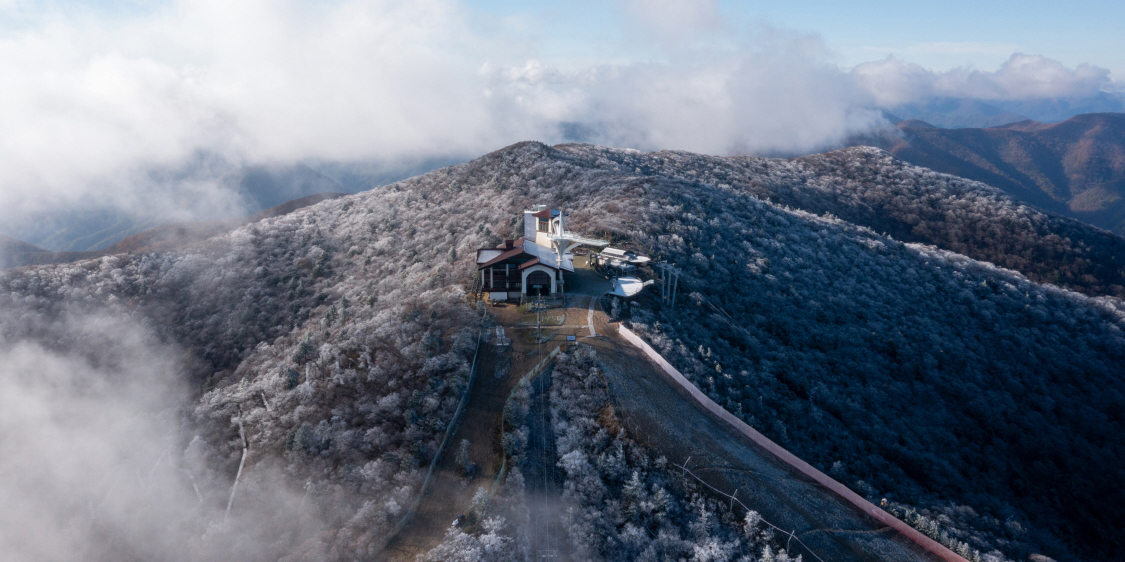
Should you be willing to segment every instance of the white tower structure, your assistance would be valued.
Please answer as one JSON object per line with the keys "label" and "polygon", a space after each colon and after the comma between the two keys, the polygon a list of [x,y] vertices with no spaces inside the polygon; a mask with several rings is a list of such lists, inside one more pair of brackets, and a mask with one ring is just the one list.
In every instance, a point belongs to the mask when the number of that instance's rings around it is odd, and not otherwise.
{"label": "white tower structure", "polygon": [[565,224],[566,213],[556,209],[551,209],[544,205],[538,205],[532,210],[524,211],[524,238],[540,246],[554,250],[557,262],[564,270],[573,271],[572,261],[573,257],[572,250],[581,245],[586,245],[598,247],[605,247],[610,243],[605,240],[587,237],[568,231]]}

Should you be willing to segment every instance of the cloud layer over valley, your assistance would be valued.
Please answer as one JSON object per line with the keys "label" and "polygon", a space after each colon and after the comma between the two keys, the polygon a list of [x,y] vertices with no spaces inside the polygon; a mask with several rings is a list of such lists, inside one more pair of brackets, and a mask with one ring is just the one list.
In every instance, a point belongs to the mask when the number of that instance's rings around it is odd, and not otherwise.
{"label": "cloud layer over valley", "polygon": [[[225,474],[217,475],[196,439],[184,433],[182,419],[191,395],[182,376],[183,354],[164,344],[136,322],[111,314],[72,314],[54,321],[5,313],[0,319],[0,485],[0,539],[5,559],[15,562],[77,560],[225,560],[232,556],[250,559],[269,549],[257,539],[256,529],[270,527],[272,533],[286,532],[281,526],[237,514],[224,522],[224,507],[230,483]],[[284,487],[276,486],[267,498],[291,515],[289,521],[302,521],[298,505],[287,505]],[[34,337],[7,339],[20,330],[38,324],[43,332]]]}
{"label": "cloud layer over valley", "polygon": [[581,141],[642,149],[681,149],[714,154],[790,154],[816,150],[881,124],[879,105],[910,102],[931,95],[1012,98],[1088,95],[1114,86],[1107,71],[1090,65],[1071,69],[1043,56],[1016,55],[996,72],[960,70],[938,73],[894,58],[847,69],[833,63],[833,53],[815,36],[764,27],[749,32],[724,23],[719,5],[671,0],[622,2],[619,32],[651,55],[626,59],[608,46],[601,57],[544,57],[545,46],[518,20],[488,14],[456,0],[339,0],[330,3],[179,1],[153,4],[122,4],[100,11],[60,5],[41,10],[18,2],[5,7],[10,22],[0,37],[0,230],[16,236],[20,219],[60,206],[100,205],[177,219],[235,214],[244,201],[229,189],[241,166],[275,163],[373,161],[398,164],[436,158],[467,158],[520,140]]}

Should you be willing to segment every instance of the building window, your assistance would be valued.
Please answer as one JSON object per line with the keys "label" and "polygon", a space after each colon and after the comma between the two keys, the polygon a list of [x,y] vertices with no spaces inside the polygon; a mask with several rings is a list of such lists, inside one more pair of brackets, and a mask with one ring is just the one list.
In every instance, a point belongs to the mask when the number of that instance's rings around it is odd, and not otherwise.
{"label": "building window", "polygon": [[537,224],[537,228],[539,232],[549,232],[549,220],[539,219]]}

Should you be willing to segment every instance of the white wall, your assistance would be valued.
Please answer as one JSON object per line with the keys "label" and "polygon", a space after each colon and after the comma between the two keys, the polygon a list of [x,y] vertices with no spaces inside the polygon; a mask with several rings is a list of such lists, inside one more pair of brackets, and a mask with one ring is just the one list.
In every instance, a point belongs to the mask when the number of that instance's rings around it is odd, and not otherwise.
{"label": "white wall", "polygon": [[533,211],[524,211],[524,239],[534,241],[536,240],[537,226],[537,218],[531,215],[535,212]]}

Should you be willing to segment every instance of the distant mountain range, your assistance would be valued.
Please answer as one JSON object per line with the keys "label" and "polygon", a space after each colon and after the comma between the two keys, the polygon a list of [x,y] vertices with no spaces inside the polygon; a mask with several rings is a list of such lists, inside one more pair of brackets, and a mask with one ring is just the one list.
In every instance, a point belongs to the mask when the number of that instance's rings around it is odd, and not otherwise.
{"label": "distant mountain range", "polygon": [[230,231],[241,226],[269,218],[281,216],[325,200],[341,197],[343,193],[327,192],[298,198],[270,208],[248,217],[205,221],[189,221],[172,223],[159,226],[128,236],[116,243],[99,250],[54,252],[10,237],[0,235],[0,269],[30,265],[62,263],[124,253],[165,251],[182,248]]}
{"label": "distant mountain range", "polygon": [[1051,123],[1062,121],[1081,114],[1092,113],[1125,112],[1125,94],[1100,92],[1091,96],[1071,98],[1040,98],[1024,100],[985,100],[969,98],[936,97],[922,101],[885,108],[888,119],[894,122],[910,120],[920,120],[943,128],[968,128],[991,127],[1029,120]]}
{"label": "distant mountain range", "polygon": [[[104,250],[128,237],[165,225],[186,220],[184,215],[203,221],[236,221],[243,217],[290,201],[319,193],[348,191],[338,182],[304,165],[286,166],[255,166],[232,172],[230,208],[203,212],[193,209],[194,201],[181,201],[172,206],[179,214],[173,217],[167,214],[167,205],[153,205],[142,199],[135,200],[127,207],[99,200],[85,200],[58,207],[3,225],[4,234],[49,251],[60,252],[88,252]],[[174,193],[154,192],[150,198],[156,202],[177,197]],[[202,202],[205,209],[212,202]]]}
{"label": "distant mountain range", "polygon": [[1058,123],[1043,123],[1026,120],[994,127],[946,129],[916,119],[898,122],[895,129],[881,134],[852,139],[851,143],[877,146],[908,162],[935,170],[983,182],[1001,189],[1019,199],[1047,210],[1101,227],[1120,235],[1125,235],[1125,113],[1097,113],[1079,115]]}
{"label": "distant mountain range", "polygon": [[50,253],[49,251],[7,236],[0,235],[0,256],[12,254]]}
{"label": "distant mountain range", "polygon": [[[390,163],[378,161],[328,162],[305,164],[246,166],[225,171],[226,194],[233,203],[229,208],[214,209],[214,201],[200,201],[198,207],[171,188],[153,193],[150,198],[165,205],[152,205],[142,200],[133,200],[128,208],[98,200],[86,200],[56,208],[3,225],[2,235],[20,240],[47,251],[60,252],[93,252],[105,250],[127,238],[166,225],[184,222],[184,214],[198,221],[236,222],[248,215],[321,193],[354,193],[366,190],[463,161],[452,156]],[[192,166],[185,170],[157,174],[181,181],[192,175]],[[176,217],[167,215],[168,199],[177,200],[172,206],[179,213]],[[227,164],[208,162],[203,167],[222,171]]]}

